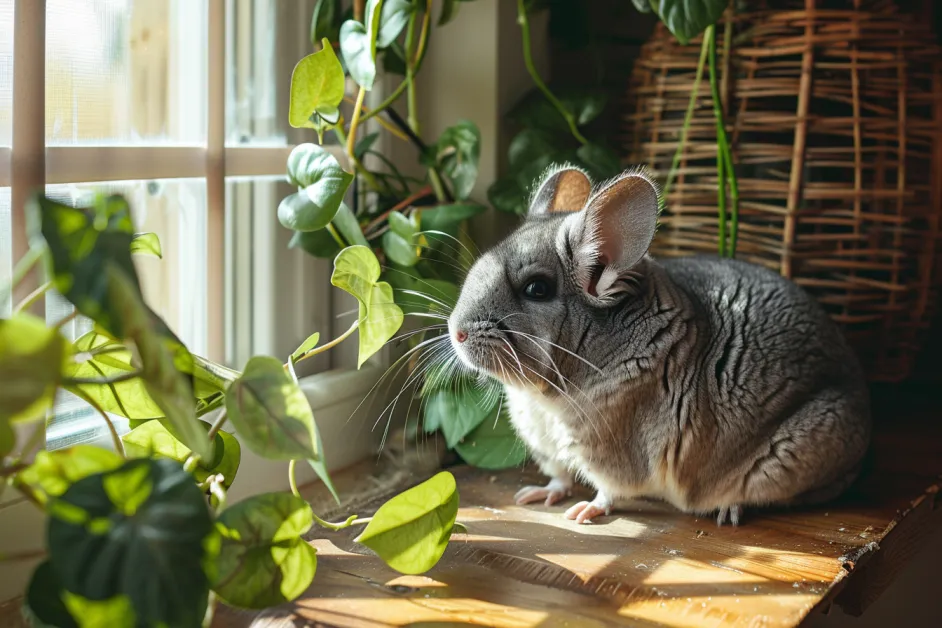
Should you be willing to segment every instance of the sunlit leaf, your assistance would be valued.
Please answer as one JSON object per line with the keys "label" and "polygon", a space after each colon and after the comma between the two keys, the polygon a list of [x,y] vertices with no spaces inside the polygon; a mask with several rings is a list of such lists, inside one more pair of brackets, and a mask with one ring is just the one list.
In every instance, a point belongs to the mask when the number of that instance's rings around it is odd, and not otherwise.
{"label": "sunlit leaf", "polygon": [[495,408],[481,424],[454,446],[455,451],[470,465],[486,469],[500,469],[518,467],[524,463],[527,457],[526,449],[513,430],[506,409],[501,409],[499,415]]}
{"label": "sunlit leaf", "polygon": [[438,562],[445,550],[457,515],[459,499],[454,477],[449,472],[442,472],[426,481],[392,498],[380,507],[356,541],[365,545],[377,553],[390,567],[404,574],[419,574],[429,570]]}
{"label": "sunlit leaf", "polygon": [[44,450],[37,453],[32,464],[17,475],[17,480],[29,486],[38,500],[44,503],[48,498],[60,496],[76,482],[91,475],[113,470],[119,467],[123,461],[117,453],[97,446],[81,444],[52,451]]}
{"label": "sunlit leaf", "polygon": [[77,621],[80,628],[135,628],[137,624],[135,614],[129,598],[125,595],[121,595],[101,601],[92,601],[65,590],[62,597],[69,612]]}
{"label": "sunlit leaf", "polygon": [[148,232],[135,234],[132,238],[131,243],[131,253],[148,255],[162,259],[162,250],[159,238],[156,233]]}
{"label": "sunlit leaf", "polygon": [[232,384],[226,394],[226,406],[229,419],[247,447],[260,456],[277,460],[306,459],[335,497],[336,493],[326,469],[323,450],[310,405],[304,393],[277,359],[264,356],[256,356],[249,360],[241,377]]}
{"label": "sunlit leaf", "polygon": [[306,590],[314,578],[316,567],[316,550],[301,538],[311,527],[313,522],[311,506],[302,499],[288,493],[269,493],[248,498],[228,508],[219,516],[216,525],[221,541],[212,588],[228,604],[239,607],[258,609],[266,608],[294,600]]}
{"label": "sunlit leaf", "polygon": [[207,602],[208,582],[203,568],[207,538],[214,527],[202,493],[179,463],[164,458],[127,461],[118,469],[87,477],[76,482],[52,504],[48,530],[48,545],[51,563],[64,588],[89,600],[100,601],[123,595],[129,598],[139,621],[148,624],[161,622],[171,626],[201,626]]}
{"label": "sunlit leaf", "polygon": [[370,299],[372,286],[379,280],[381,272],[380,264],[371,250],[364,246],[352,246],[344,249],[335,259],[331,282],[335,286],[349,293],[362,303],[368,304]]}
{"label": "sunlit leaf", "polygon": [[343,56],[350,75],[356,83],[366,90],[372,89],[376,74],[376,58],[377,40],[381,15],[380,8],[381,0],[368,0],[364,12],[364,23],[353,20],[347,20],[340,28],[340,45]]}
{"label": "sunlit leaf", "polygon": [[344,96],[345,79],[342,67],[329,41],[325,39],[321,50],[302,58],[294,68],[291,79],[289,106],[289,123],[296,128],[306,127],[313,128],[310,118],[316,113],[324,113],[325,121],[336,123],[336,112]]}
{"label": "sunlit leaf", "polygon": [[332,154],[321,146],[307,143],[295,147],[289,156],[288,165],[289,179],[299,185],[299,191],[285,198],[278,207],[278,217],[284,227],[298,231],[313,231],[325,228],[334,217],[353,178],[352,174],[346,172]]}
{"label": "sunlit leaf", "polygon": [[0,319],[0,424],[12,421],[41,419],[54,402],[55,392],[61,380],[61,373],[66,357],[70,354],[68,342],[56,329],[47,327],[43,320],[28,314],[20,313],[9,319]]}
{"label": "sunlit leaf", "polygon": [[404,238],[397,232],[390,230],[383,234],[382,243],[383,249],[389,259],[396,264],[403,266],[414,266],[419,260],[415,244]]}
{"label": "sunlit leaf", "polygon": [[[136,427],[122,437],[126,454],[130,457],[141,457],[160,456],[184,463],[193,452],[176,438],[162,421],[148,421]],[[211,475],[221,474],[224,478],[223,486],[228,488],[235,478],[241,462],[241,446],[234,436],[220,429],[215,438],[213,459],[209,461],[200,460],[193,474],[197,482],[203,482]],[[200,424],[207,432],[211,425],[207,423],[200,420]]]}
{"label": "sunlit leaf", "polygon": [[311,335],[292,353],[292,358],[296,359],[301,357],[316,347],[319,341],[319,333],[316,332]]}

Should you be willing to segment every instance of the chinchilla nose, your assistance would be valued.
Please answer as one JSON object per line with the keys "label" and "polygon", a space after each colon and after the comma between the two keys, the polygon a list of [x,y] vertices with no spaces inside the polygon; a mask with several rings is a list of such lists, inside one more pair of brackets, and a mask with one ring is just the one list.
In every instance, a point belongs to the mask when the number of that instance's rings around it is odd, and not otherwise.
{"label": "chinchilla nose", "polygon": [[459,343],[463,343],[468,339],[468,334],[464,329],[459,329],[454,333],[455,340]]}

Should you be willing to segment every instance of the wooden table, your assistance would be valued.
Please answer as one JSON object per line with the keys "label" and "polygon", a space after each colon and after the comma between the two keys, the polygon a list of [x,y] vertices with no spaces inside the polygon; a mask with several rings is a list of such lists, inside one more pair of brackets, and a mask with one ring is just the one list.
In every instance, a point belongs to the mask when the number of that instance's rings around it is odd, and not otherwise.
{"label": "wooden table", "polygon": [[462,467],[454,469],[461,495],[460,521],[467,525],[468,534],[456,534],[440,564],[424,577],[401,577],[352,542],[354,533],[314,539],[320,558],[312,589],[294,604],[255,614],[220,608],[216,626],[381,626],[458,624],[514,627],[545,626],[796,626],[811,610],[826,610],[832,602],[852,614],[860,613],[889,583],[929,533],[942,529],[942,499],[939,494],[942,465],[942,419],[929,409],[918,412],[907,410],[905,421],[894,415],[900,404],[891,400],[883,407],[874,441],[873,464],[850,494],[827,507],[791,512],[748,512],[740,528],[718,528],[713,520],[680,514],[662,503],[638,501],[631,508],[583,527],[563,519],[564,507],[513,506],[512,495],[521,485],[541,480],[533,471],[482,472]]}

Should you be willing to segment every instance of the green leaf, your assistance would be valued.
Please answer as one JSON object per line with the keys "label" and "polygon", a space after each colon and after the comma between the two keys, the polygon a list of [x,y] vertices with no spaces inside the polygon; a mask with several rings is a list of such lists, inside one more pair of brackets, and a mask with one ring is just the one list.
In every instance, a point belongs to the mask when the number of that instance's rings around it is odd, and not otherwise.
{"label": "green leaf", "polygon": [[632,0],[635,7],[638,11],[644,14],[648,14],[652,11],[652,7],[651,3],[657,0]]}
{"label": "green leaf", "polygon": [[101,601],[92,601],[67,591],[63,591],[62,598],[71,615],[77,619],[80,628],[136,628],[136,617],[130,600],[126,595],[121,595]]}
{"label": "green leaf", "polygon": [[352,246],[343,250],[336,258],[331,280],[333,285],[353,295],[359,302],[359,345],[358,368],[384,345],[400,328],[403,320],[402,310],[395,304],[392,287],[388,283],[379,281],[381,271],[379,263],[371,250],[362,246]]}
{"label": "green leaf", "polygon": [[316,332],[311,335],[293,352],[291,357],[294,359],[298,359],[316,347],[319,341],[319,333]]}
{"label": "green leaf", "polygon": [[395,263],[402,266],[414,266],[419,260],[416,246],[394,231],[390,230],[383,234],[382,243],[383,249],[390,260]]}
{"label": "green leaf", "polygon": [[423,209],[421,213],[421,226],[423,231],[441,231],[457,237],[457,226],[485,211],[486,207],[482,205],[470,203],[458,203],[449,205],[442,205],[429,209]]}
{"label": "green leaf", "polygon": [[513,176],[499,179],[489,186],[487,194],[489,202],[497,210],[522,216],[526,214],[528,210],[529,193]]}
{"label": "green leaf", "polygon": [[[121,437],[128,457],[143,457],[160,456],[184,463],[193,452],[178,440],[162,421],[147,421]],[[221,474],[224,478],[223,484],[227,489],[235,479],[241,460],[241,447],[238,441],[233,435],[221,430],[215,436],[213,459],[206,462],[200,460],[193,475],[197,482],[203,482],[211,475]],[[211,428],[208,423],[200,421],[200,425],[207,431]]]}
{"label": "green leaf", "polygon": [[615,176],[622,171],[621,163],[617,154],[607,147],[597,144],[589,144],[581,146],[577,151],[577,155],[579,159],[589,172],[593,179],[598,180],[604,180]]}
{"label": "green leaf", "polygon": [[38,220],[41,232],[48,245],[51,277],[55,288],[73,304],[80,313],[92,319],[116,337],[123,338],[127,335],[111,298],[109,267],[116,267],[123,271],[132,290],[140,294],[139,280],[131,256],[132,228],[130,222],[130,211],[121,198],[111,197],[94,208],[74,208],[37,195],[30,204],[34,221]]}
{"label": "green leaf", "polygon": [[362,159],[365,154],[369,150],[379,137],[379,132],[375,132],[366,135],[359,139],[356,144],[354,150],[354,154],[357,159]]}
{"label": "green leaf", "polygon": [[345,85],[345,76],[339,60],[329,42],[325,38],[323,48],[319,51],[304,57],[296,64],[291,79],[289,105],[289,124],[296,128],[315,128],[310,119],[314,114],[324,112],[325,121],[332,123],[337,121],[335,114],[344,97]]}
{"label": "green leaf", "polygon": [[186,348],[159,317],[145,306],[120,268],[111,266],[107,270],[110,276],[110,289],[109,296],[136,347],[142,363],[142,376],[147,393],[162,411],[176,437],[204,460],[213,458],[213,447],[196,418],[192,380],[194,369],[194,359]]}
{"label": "green leaf", "polygon": [[[508,114],[509,119],[524,128],[536,128],[568,136],[569,132],[568,123],[554,106],[548,101],[540,90],[532,89]],[[574,87],[557,88],[550,86],[562,104],[574,117],[578,126],[585,126],[600,115],[607,103],[607,95],[603,90]]]}
{"label": "green leaf", "polygon": [[313,231],[325,228],[334,217],[353,178],[352,174],[346,172],[329,152],[321,146],[308,143],[293,148],[288,160],[288,171],[289,179],[304,189],[283,199],[278,209],[278,217],[284,227],[298,231]]}
{"label": "green leaf", "polygon": [[357,220],[352,211],[345,203],[341,203],[340,207],[334,219],[333,223],[339,233],[346,242],[354,245],[369,246]]}
{"label": "green leaf", "polygon": [[226,406],[230,420],[245,444],[255,453],[265,458],[279,460],[306,459],[335,497],[336,493],[325,467],[323,450],[310,406],[304,393],[277,359],[265,356],[256,356],[249,360],[241,377],[232,384],[226,394]]}
{"label": "green leaf", "polygon": [[418,574],[428,571],[438,562],[445,550],[458,512],[459,498],[454,477],[448,472],[441,472],[430,479],[392,498],[380,507],[356,541],[365,545],[377,553],[390,567],[404,574]]}
{"label": "green leaf", "polygon": [[46,560],[36,567],[33,573],[24,597],[23,610],[29,624],[35,628],[53,627],[58,628],[80,628],[63,601],[64,590],[50,562]]}
{"label": "green leaf", "polygon": [[372,89],[376,74],[376,68],[375,64],[378,34],[381,14],[379,10],[382,0],[368,0],[364,14],[365,24],[354,20],[347,20],[340,28],[340,45],[344,60],[352,78],[364,89],[368,91]]}
{"label": "green leaf", "polygon": [[438,23],[440,27],[452,21],[456,17],[459,7],[458,0],[442,0],[442,7]]}
{"label": "green leaf", "polygon": [[[565,151],[565,147],[558,137],[551,133],[541,129],[525,128],[513,138],[508,149],[508,160],[511,171],[518,172],[524,169],[535,170],[534,178],[540,175],[552,162],[563,161],[560,157]],[[534,167],[535,162],[540,164]]]}
{"label": "green leaf", "polygon": [[495,470],[522,466],[527,456],[525,448],[514,432],[506,411],[501,410],[499,414],[495,410],[475,429],[453,448],[470,465],[480,468]]}
{"label": "green leaf", "polygon": [[57,388],[61,380],[62,369],[70,353],[67,341],[55,328],[47,328],[43,320],[28,314],[18,314],[10,319],[0,319],[0,422],[41,419],[52,406]]}
{"label": "green leaf", "polygon": [[457,124],[446,129],[440,137],[435,149],[435,161],[453,184],[455,195],[458,200],[464,200],[470,195],[477,177],[480,154],[480,133],[477,126],[469,120],[460,120]]}
{"label": "green leaf", "polygon": [[136,234],[132,237],[131,244],[131,253],[149,255],[162,259],[162,250],[159,238],[156,233],[150,232]]}
{"label": "green leaf", "polygon": [[29,486],[40,501],[44,503],[50,498],[58,497],[64,493],[75,483],[89,476],[117,469],[123,462],[118,453],[95,446],[80,444],[68,448],[51,451],[45,450],[38,452],[32,464],[17,475],[17,480]]}
{"label": "green leaf", "polygon": [[390,229],[405,239],[410,240],[414,237],[418,230],[418,225],[411,219],[397,211],[391,211],[387,218]]}
{"label": "green leaf", "polygon": [[128,461],[118,469],[80,479],[51,504],[48,532],[48,546],[52,565],[64,588],[89,600],[100,602],[123,594],[129,598],[139,621],[144,624],[162,623],[182,627],[200,627],[207,603],[208,583],[203,565],[207,552],[207,538],[214,527],[203,495],[179,463],[165,459]]}
{"label": "green leaf", "polygon": [[292,601],[302,594],[312,582],[316,568],[316,550],[301,538],[311,528],[313,521],[311,507],[303,499],[287,493],[269,493],[248,498],[225,510],[217,519],[216,528],[222,540],[216,564],[216,573],[212,588],[227,603],[237,607],[261,609]]}
{"label": "green leaf", "polygon": [[[132,354],[118,342],[96,330],[92,330],[74,342],[75,361],[66,367],[65,374],[67,378],[111,378],[138,370],[132,363]],[[141,378],[135,378],[130,380],[109,384],[83,384],[66,386],[69,391],[77,390],[97,403],[107,412],[135,420],[160,418],[164,416],[163,410],[151,399]],[[91,351],[109,349],[107,353],[92,355]]]}
{"label": "green leaf", "polygon": [[426,401],[426,424],[440,425],[448,447],[453,448],[464,438],[477,428],[492,413],[501,398],[499,390],[492,387],[482,388],[473,384],[453,390],[439,390],[429,395]]}
{"label": "green leaf", "polygon": [[383,68],[387,74],[395,74],[400,76],[404,76],[407,70],[406,65],[405,52],[402,45],[398,42],[393,42],[390,46],[385,49],[382,54]]}
{"label": "green leaf", "polygon": [[[12,452],[16,444],[16,435],[10,423],[5,421],[0,421],[0,460]],[[0,481],[0,496],[2,496],[5,484]]]}
{"label": "green leaf", "polygon": [[310,32],[310,40],[313,46],[323,39],[334,41],[338,39],[342,11],[341,0],[317,0],[312,16]]}
{"label": "green leaf", "polygon": [[315,257],[333,259],[341,249],[340,245],[336,241],[327,229],[307,232],[295,231],[289,243],[289,248],[298,248]]}
{"label": "green leaf", "polygon": [[407,0],[384,0],[382,4],[379,28],[376,44],[377,48],[386,48],[395,41],[407,23],[414,10],[412,3]]}
{"label": "green leaf", "polygon": [[701,33],[709,26],[716,23],[722,15],[729,3],[728,0],[652,0],[652,7],[667,27],[675,36],[681,44],[686,45],[689,41]]}

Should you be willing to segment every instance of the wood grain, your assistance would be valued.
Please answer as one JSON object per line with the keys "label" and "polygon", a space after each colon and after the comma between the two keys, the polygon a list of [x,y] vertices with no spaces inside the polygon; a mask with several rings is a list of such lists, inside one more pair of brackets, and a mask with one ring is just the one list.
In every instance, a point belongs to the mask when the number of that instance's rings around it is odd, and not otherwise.
{"label": "wood grain", "polygon": [[489,473],[462,467],[454,469],[461,495],[459,518],[468,528],[468,534],[456,534],[441,563],[425,577],[401,577],[351,541],[355,533],[315,534],[320,563],[314,585],[297,603],[255,614],[221,607],[216,627],[467,625],[514,627],[575,625],[788,627],[798,625],[810,611],[835,603],[849,613],[861,613],[892,580],[929,532],[942,530],[942,499],[939,495],[942,466],[942,427],[932,412],[906,413],[906,421],[898,420],[892,398],[879,410],[885,420],[878,424],[870,466],[856,487],[839,501],[822,508],[798,511],[747,511],[743,526],[718,528],[712,519],[694,518],[655,501],[634,501],[612,516],[582,527],[562,518],[563,507],[517,507],[511,497],[520,486],[542,480],[531,469]]}

